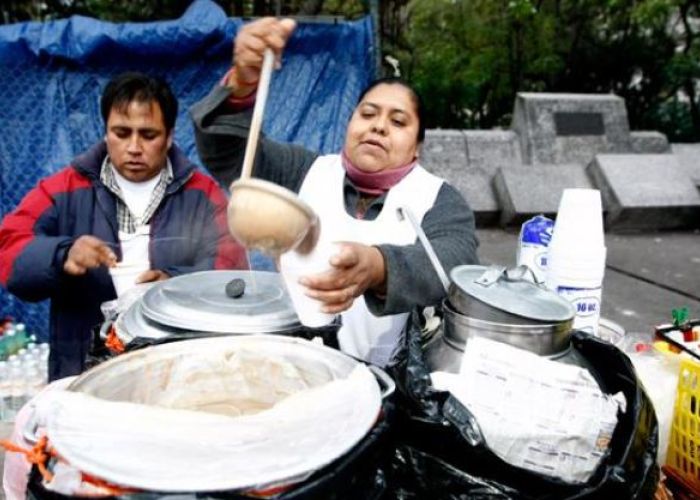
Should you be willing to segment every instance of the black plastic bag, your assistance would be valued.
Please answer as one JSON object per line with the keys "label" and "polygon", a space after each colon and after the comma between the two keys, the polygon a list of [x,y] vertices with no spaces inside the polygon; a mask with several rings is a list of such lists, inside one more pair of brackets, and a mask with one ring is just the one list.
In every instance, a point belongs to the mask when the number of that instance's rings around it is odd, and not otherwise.
{"label": "black plastic bag", "polygon": [[488,448],[473,416],[459,401],[448,393],[433,390],[422,350],[419,328],[415,320],[407,335],[407,348],[403,359],[390,370],[397,384],[397,414],[396,450],[389,477],[389,497],[397,499],[518,498],[526,499],[633,498],[652,498],[657,485],[659,473],[656,458],[658,443],[658,426],[652,403],[645,393],[629,359],[614,346],[582,332],[572,333],[572,348],[592,366],[592,373],[604,392],[611,394],[621,391],[627,399],[627,412],[621,414],[612,438],[608,454],[589,481],[583,484],[573,484],[513,466],[503,461]]}

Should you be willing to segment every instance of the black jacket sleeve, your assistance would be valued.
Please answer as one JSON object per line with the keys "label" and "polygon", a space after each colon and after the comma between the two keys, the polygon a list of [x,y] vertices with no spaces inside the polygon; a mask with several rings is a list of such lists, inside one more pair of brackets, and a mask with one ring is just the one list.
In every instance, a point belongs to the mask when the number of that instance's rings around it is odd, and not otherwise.
{"label": "black jacket sleeve", "polygon": [[[236,112],[231,111],[227,99],[230,93],[225,87],[217,86],[206,97],[194,105],[190,111],[194,124],[196,144],[200,158],[213,176],[225,187],[240,176],[251,119],[251,110]],[[271,181],[298,193],[305,176],[318,154],[295,145],[279,143],[269,139],[261,134],[254,164],[253,177]]]}

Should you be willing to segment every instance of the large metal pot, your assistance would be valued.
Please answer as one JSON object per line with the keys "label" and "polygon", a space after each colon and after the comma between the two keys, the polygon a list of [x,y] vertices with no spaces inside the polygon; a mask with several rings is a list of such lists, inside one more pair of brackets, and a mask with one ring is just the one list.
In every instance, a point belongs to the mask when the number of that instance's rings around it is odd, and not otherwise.
{"label": "large metal pot", "polygon": [[[117,336],[127,345],[136,337],[154,339],[170,337],[190,337],[194,334],[211,335],[225,335],[271,333],[285,333],[297,331],[301,326],[285,287],[278,273],[259,271],[221,271],[200,272],[183,275],[155,284],[142,297],[118,317],[114,325]],[[232,288],[236,288],[236,293],[231,293]]]}
{"label": "large metal pot", "polygon": [[[159,406],[170,376],[182,382],[172,366],[183,362],[185,370],[198,357],[213,356],[212,366],[220,366],[214,361],[239,356],[280,359],[302,373],[304,383],[313,389],[335,380],[348,378],[359,369],[366,370],[365,365],[339,351],[300,339],[270,335],[224,336],[183,341],[156,346],[125,354],[101,364],[77,377],[68,387],[69,391],[83,393],[112,402],[128,402]],[[63,458],[82,471],[117,484],[124,484],[151,491],[208,491],[239,490],[295,482],[343,455],[357,444],[377,422],[382,404],[394,391],[394,383],[385,373],[375,367],[369,367],[376,378],[361,377],[364,397],[358,394],[356,400],[347,402],[351,407],[361,401],[368,407],[351,410],[357,419],[346,419],[330,440],[324,429],[324,449],[335,450],[335,455],[327,454],[306,471],[300,471],[297,462],[309,463],[304,457],[289,459],[295,447],[286,447],[286,459],[279,463],[276,458],[265,470],[265,477],[251,478],[228,469],[205,480],[187,471],[187,461],[193,457],[183,456],[183,471],[170,477],[145,477],[133,471],[134,476],[126,475],[130,466],[128,459],[117,467],[102,455],[100,447],[76,449],[71,440],[74,431],[62,429],[61,415],[77,415],[70,404],[59,405],[46,411],[46,430],[50,441]],[[269,446],[272,437],[284,438],[285,422],[275,421],[270,430],[259,434],[259,440],[254,439],[232,444],[231,453],[241,453],[240,459],[244,461],[246,453],[260,453],[259,447]],[[214,387],[220,387],[223,379],[197,370],[190,375],[199,384],[209,385],[209,376]],[[197,402],[208,396],[208,390],[194,395]],[[226,380],[234,384],[238,379],[235,373]],[[297,432],[320,433],[318,429],[303,430]],[[250,421],[242,417],[241,426],[250,425]],[[191,382],[179,386],[186,391]],[[111,432],[106,424],[104,432]],[[164,449],[168,449],[168,443],[163,443]],[[288,387],[286,381],[280,389]],[[328,422],[329,427],[338,423]],[[233,419],[230,425],[238,425]],[[248,399],[249,393],[242,391]]]}

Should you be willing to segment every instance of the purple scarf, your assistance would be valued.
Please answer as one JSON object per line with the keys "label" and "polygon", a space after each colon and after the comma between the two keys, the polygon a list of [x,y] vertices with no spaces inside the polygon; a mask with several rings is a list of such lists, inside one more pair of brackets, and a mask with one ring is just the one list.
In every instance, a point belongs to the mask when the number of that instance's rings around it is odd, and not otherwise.
{"label": "purple scarf", "polygon": [[394,186],[409,173],[414,168],[417,163],[416,159],[406,165],[377,172],[367,172],[363,171],[353,164],[343,150],[341,156],[343,165],[349,178],[361,193],[376,196],[382,195]]}

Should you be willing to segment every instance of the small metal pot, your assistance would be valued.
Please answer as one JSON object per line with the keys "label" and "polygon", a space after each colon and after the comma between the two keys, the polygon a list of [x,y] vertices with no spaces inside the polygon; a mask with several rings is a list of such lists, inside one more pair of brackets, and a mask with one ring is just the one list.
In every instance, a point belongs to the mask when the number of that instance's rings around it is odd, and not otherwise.
{"label": "small metal pot", "polygon": [[[435,337],[425,348],[428,365],[433,370],[458,371],[465,345],[470,337],[481,337],[501,342],[553,359],[565,359],[570,349],[569,340],[575,312],[570,303],[561,297],[537,283],[529,269],[524,266],[511,270],[498,266],[487,267],[479,266],[457,266],[450,273],[451,282],[447,299],[443,303],[444,316],[442,334]],[[528,272],[533,278],[528,280]]]}
{"label": "small metal pot", "polygon": [[[528,335],[523,335],[525,327],[518,328],[511,325],[495,325],[496,328],[484,330],[485,322],[462,317],[453,312],[447,313],[441,328],[424,346],[423,350],[426,363],[430,371],[443,371],[458,374],[467,341],[463,336],[466,331],[477,336],[482,335],[497,341],[499,335],[506,335],[507,340],[501,340],[507,343],[512,344],[509,340],[517,339],[518,334],[523,338],[519,339],[525,341]],[[567,341],[562,350],[548,354],[540,354],[547,359],[590,369],[590,363],[583,358],[577,350],[573,349],[568,341],[570,331],[566,336]],[[624,329],[618,324],[601,317],[599,325],[600,337],[614,344],[625,334]],[[539,335],[534,329],[531,333],[541,341],[545,339],[547,335]],[[553,339],[561,338],[558,333],[554,333]],[[533,340],[531,344],[536,346],[538,342]],[[455,323],[462,326],[454,327]]]}
{"label": "small metal pot", "polygon": [[566,350],[569,346],[569,339],[573,318],[565,321],[546,323],[507,323],[491,321],[470,317],[456,312],[449,304],[445,303],[443,308],[444,314],[444,330],[443,334],[448,342],[461,346],[462,350],[470,337],[477,336],[504,343],[544,356],[556,355]]}

